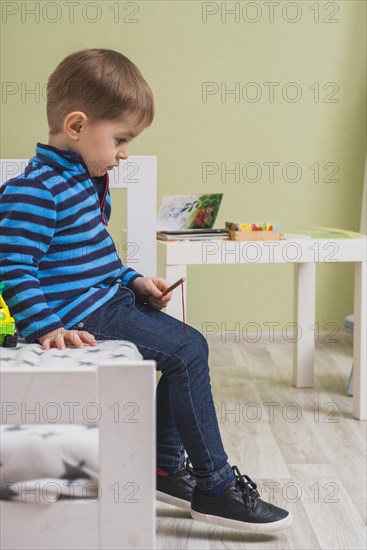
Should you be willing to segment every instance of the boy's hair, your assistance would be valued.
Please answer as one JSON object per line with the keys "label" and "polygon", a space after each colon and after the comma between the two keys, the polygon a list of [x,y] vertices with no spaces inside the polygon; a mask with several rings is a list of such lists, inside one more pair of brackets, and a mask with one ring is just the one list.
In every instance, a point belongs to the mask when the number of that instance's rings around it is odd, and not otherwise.
{"label": "boy's hair", "polygon": [[116,120],[126,115],[136,115],[137,123],[144,122],[148,127],[152,122],[154,115],[154,104],[152,91],[136,66],[126,57],[120,53],[113,50],[101,49],[87,49],[70,54],[60,63],[49,77],[47,85],[47,115],[50,135],[62,132],[64,118],[71,112],[76,110],[84,112],[92,122],[107,120]]}

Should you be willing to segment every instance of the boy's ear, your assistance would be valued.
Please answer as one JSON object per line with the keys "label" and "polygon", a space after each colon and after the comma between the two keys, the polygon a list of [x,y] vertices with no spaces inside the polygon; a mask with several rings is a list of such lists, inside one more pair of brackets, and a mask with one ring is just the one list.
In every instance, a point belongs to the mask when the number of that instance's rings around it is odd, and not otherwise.
{"label": "boy's ear", "polygon": [[64,120],[63,131],[70,139],[74,140],[78,140],[82,131],[85,126],[87,121],[87,117],[84,112],[78,111],[73,111],[66,116]]}

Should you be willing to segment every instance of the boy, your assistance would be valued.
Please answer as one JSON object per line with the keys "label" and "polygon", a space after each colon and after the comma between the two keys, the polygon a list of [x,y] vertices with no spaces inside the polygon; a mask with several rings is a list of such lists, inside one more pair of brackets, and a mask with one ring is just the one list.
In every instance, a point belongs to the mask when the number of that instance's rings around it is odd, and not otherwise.
{"label": "boy", "polygon": [[[288,527],[293,519],[288,512],[261,500],[253,482],[229,464],[222,443],[214,408],[209,375],[207,342],[200,332],[189,326],[184,334],[181,322],[160,311],[167,303],[171,295],[161,296],[169,284],[161,278],[144,276],[122,265],[106,227],[110,212],[107,171],[129,156],[129,142],[152,123],[154,112],[152,92],[135,65],[123,55],[112,50],[90,49],[71,54],[60,63],[47,82],[47,112],[49,127],[49,145],[37,143],[36,153],[21,176],[10,180],[1,188],[0,217],[2,264],[0,279],[7,281],[4,295],[21,335],[29,342],[39,342],[43,348],[91,345],[97,345],[96,339],[125,339],[135,343],[145,359],[154,359],[162,374],[157,389],[157,494],[159,499],[191,511],[192,517],[197,520],[247,531],[274,531]],[[185,466],[185,449],[192,464]]]}

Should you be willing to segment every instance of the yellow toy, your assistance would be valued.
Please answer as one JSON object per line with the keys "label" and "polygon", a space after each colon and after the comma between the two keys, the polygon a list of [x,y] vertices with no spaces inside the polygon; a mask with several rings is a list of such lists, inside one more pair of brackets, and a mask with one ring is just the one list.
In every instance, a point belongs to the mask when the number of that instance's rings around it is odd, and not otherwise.
{"label": "yellow toy", "polygon": [[17,335],[14,318],[10,314],[9,310],[2,296],[2,292],[5,286],[5,282],[0,282],[0,346],[5,347],[15,347],[17,344]]}

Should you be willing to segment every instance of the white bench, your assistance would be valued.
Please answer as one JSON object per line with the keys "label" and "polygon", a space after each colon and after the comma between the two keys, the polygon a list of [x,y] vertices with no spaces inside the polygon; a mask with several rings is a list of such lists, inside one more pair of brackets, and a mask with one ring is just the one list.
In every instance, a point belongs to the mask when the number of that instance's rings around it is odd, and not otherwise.
{"label": "white bench", "polygon": [[[1,548],[5,550],[56,549],[62,550],[101,549],[155,548],[155,392],[156,382],[154,361],[143,360],[134,345],[116,353],[116,346],[123,344],[110,341],[100,344],[103,358],[94,363],[90,360],[92,348],[76,349],[42,351],[37,344],[19,344],[17,350],[0,349],[1,423],[13,428],[19,425],[36,426],[47,424],[56,429],[67,424],[84,425],[88,428],[91,418],[98,424],[90,453],[98,454],[98,480],[94,483],[95,497],[89,492],[78,498],[69,495],[53,502],[52,491],[45,491],[45,486],[35,480],[33,493],[22,479],[13,479],[12,489],[19,488],[17,500],[5,500],[0,503],[1,527]],[[127,254],[127,264],[145,275],[154,275],[156,268],[155,240],[156,204],[156,157],[131,157],[110,173],[110,186],[127,189],[127,249],[134,252]],[[28,161],[11,159],[1,161],[1,183],[17,175],[23,170]],[[32,351],[36,359],[29,362],[29,355]],[[40,451],[44,439],[40,433]],[[6,484],[2,488],[4,493],[10,486]],[[13,457],[19,460],[20,451]],[[58,480],[65,486],[65,478]]]}

